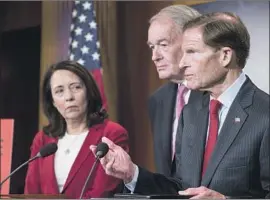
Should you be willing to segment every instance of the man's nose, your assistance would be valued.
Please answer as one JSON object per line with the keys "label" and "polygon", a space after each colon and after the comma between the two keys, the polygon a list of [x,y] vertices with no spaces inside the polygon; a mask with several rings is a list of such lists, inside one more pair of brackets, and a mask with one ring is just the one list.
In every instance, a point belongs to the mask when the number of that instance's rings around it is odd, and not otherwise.
{"label": "man's nose", "polygon": [[152,54],[152,61],[157,61],[161,59],[162,57],[162,55],[157,47],[155,47],[154,49],[153,47]]}
{"label": "man's nose", "polygon": [[179,63],[179,68],[182,69],[186,68],[188,66],[186,57],[183,55]]}

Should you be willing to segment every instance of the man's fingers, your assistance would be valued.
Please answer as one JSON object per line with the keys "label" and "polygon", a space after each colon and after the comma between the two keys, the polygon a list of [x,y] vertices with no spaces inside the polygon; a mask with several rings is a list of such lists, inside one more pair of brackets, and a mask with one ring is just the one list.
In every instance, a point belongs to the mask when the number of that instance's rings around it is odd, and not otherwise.
{"label": "man's fingers", "polygon": [[113,164],[115,160],[114,156],[113,158],[112,156],[111,158],[107,164],[107,168],[112,169]]}
{"label": "man's fingers", "polygon": [[107,174],[109,175],[113,175],[114,169],[113,171],[113,166],[115,159],[116,158],[112,157],[111,158],[106,165],[106,169],[105,169]]}
{"label": "man's fingers", "polygon": [[182,195],[188,195],[193,196],[189,199],[224,199],[225,197],[225,196],[215,191],[209,189],[203,186],[196,188],[189,188],[183,191],[179,191],[179,194]]}
{"label": "man's fingers", "polygon": [[179,195],[198,195],[199,194],[201,189],[197,188],[188,188],[188,189],[181,191],[178,192]]}
{"label": "man's fingers", "polygon": [[189,199],[207,199],[205,198],[210,199],[211,197],[211,196],[209,192],[210,191],[204,191],[200,192],[200,193],[196,195]]}
{"label": "man's fingers", "polygon": [[93,152],[94,156],[96,154],[96,150],[97,146],[93,145],[90,145],[89,149]]}
{"label": "man's fingers", "polygon": [[106,143],[108,145],[109,149],[115,149],[116,146],[118,146],[114,144],[111,140],[106,137],[102,137],[102,142]]}
{"label": "man's fingers", "polygon": [[101,158],[100,161],[101,165],[105,168],[106,166],[106,162],[107,164],[106,159],[105,157]]}
{"label": "man's fingers", "polygon": [[106,172],[106,174],[111,175],[107,173],[108,169],[111,167],[114,162],[115,159],[114,154],[113,155],[110,149],[109,151],[104,157],[100,159],[100,162]]}

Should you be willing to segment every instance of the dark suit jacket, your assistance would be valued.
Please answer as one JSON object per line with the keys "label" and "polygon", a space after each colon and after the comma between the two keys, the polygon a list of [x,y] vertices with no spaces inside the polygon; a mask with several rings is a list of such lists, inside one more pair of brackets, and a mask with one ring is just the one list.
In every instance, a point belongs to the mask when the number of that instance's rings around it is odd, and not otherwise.
{"label": "dark suit jacket", "polygon": [[[89,147],[91,145],[96,145],[100,142],[102,137],[105,136],[122,147],[128,152],[129,152],[127,131],[118,124],[117,124],[107,120],[102,124],[94,125],[89,129],[89,133],[86,138],[78,155],[74,162],[63,189],[62,194],[65,194],[69,198],[79,198],[83,186],[91,168],[95,160],[95,158]],[[28,170],[25,183],[25,194],[59,194],[59,190],[58,188],[54,170],[54,154],[45,158],[38,159],[29,164]],[[112,194],[121,181],[105,174],[105,172],[100,164],[98,164],[96,169],[93,173],[85,193],[84,198],[99,197],[106,197]],[[31,157],[36,155],[42,146],[52,142],[57,142],[57,139],[49,137],[42,132],[39,132],[34,139],[31,148]]]}
{"label": "dark suit jacket", "polygon": [[[172,146],[171,146],[173,127],[174,115],[176,99],[178,84],[170,82],[160,87],[158,90],[153,93],[149,99],[148,105],[148,109],[152,132],[153,134],[154,148],[154,152],[155,164],[157,173],[163,174],[167,176],[171,176],[174,171],[175,165],[173,168],[172,161],[172,157],[171,152]],[[189,99],[188,104],[202,97],[202,93],[200,92],[192,91]]]}
{"label": "dark suit jacket", "polygon": [[238,197],[243,196],[258,198],[263,198],[270,194],[270,145],[269,122],[269,95],[258,89],[248,77],[231,106],[218,138],[213,154],[206,171],[201,179],[201,171],[208,124],[209,100],[207,94],[202,102],[198,101],[185,107],[182,113],[181,130],[177,136],[176,165],[176,174],[174,180],[159,174],[153,174],[141,168],[140,169],[138,181],[135,189],[135,193],[148,194],[155,193],[159,194],[163,193],[176,194],[178,190],[183,190],[192,187],[204,186],[219,192],[225,195]]}

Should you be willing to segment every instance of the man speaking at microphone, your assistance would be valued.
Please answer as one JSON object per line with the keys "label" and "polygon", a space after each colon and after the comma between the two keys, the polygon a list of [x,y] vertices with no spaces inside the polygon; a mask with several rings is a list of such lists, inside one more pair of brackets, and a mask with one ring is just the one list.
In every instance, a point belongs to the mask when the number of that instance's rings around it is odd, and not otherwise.
{"label": "man speaking at microphone", "polygon": [[[176,171],[174,179],[160,174],[154,174],[134,164],[122,148],[106,138],[101,140],[107,143],[110,149],[107,155],[100,160],[107,174],[123,179],[126,185],[132,192],[142,194],[160,194],[182,195],[196,199],[257,198],[270,198],[270,144],[269,121],[269,95],[258,88],[243,71],[249,54],[250,46],[250,37],[247,29],[239,17],[231,13],[209,13],[190,21],[183,27],[182,58],[179,65],[184,74],[189,89],[206,91],[206,95],[203,101],[199,101],[186,105],[182,112],[181,125],[176,141]],[[91,146],[91,150],[95,153],[95,147]],[[208,97],[210,93],[210,103]]]}
{"label": "man speaking at microphone", "polygon": [[49,122],[35,137],[31,147],[31,157],[35,156],[42,146],[52,142],[57,143],[58,149],[55,154],[47,157],[37,159],[30,163],[28,169],[25,184],[25,194],[45,194],[44,199],[47,194],[53,195],[62,194],[67,198],[88,198],[108,197],[115,193],[118,186],[121,182],[119,179],[106,175],[101,165],[89,149],[89,145],[96,145],[100,143],[103,136],[105,136],[123,148],[127,152],[129,152],[127,131],[120,125],[108,120],[106,111],[102,107],[102,101],[100,93],[94,79],[86,69],[78,63],[70,61],[62,61],[51,66],[46,73],[43,81],[42,96],[44,112]]}

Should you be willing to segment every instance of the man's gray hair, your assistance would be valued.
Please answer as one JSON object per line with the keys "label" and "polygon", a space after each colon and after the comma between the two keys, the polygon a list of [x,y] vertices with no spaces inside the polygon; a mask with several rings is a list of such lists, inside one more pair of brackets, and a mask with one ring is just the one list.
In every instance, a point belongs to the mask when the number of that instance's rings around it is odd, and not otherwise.
{"label": "man's gray hair", "polygon": [[196,10],[188,6],[184,5],[171,5],[173,6],[169,6],[162,9],[149,20],[150,25],[152,22],[165,15],[166,16],[173,20],[173,21],[175,24],[178,31],[182,32],[182,27],[183,29],[184,24],[191,20],[200,16],[202,15]]}

